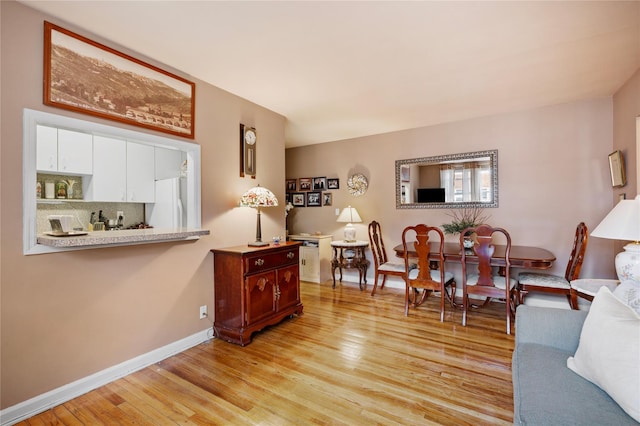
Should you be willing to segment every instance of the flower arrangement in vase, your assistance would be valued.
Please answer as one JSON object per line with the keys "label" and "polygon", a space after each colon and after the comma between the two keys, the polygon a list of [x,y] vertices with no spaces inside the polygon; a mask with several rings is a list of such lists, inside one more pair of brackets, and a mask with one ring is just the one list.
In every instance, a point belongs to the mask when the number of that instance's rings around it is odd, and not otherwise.
{"label": "flower arrangement in vase", "polygon": [[288,237],[289,232],[288,219],[289,213],[294,207],[292,203],[288,201],[285,207],[285,221],[286,233]]}
{"label": "flower arrangement in vase", "polygon": [[[479,207],[471,207],[457,210],[447,215],[452,218],[452,222],[445,224],[441,224],[445,234],[457,235],[470,227],[475,227],[483,223],[485,223],[489,216],[485,215],[483,209]],[[465,248],[469,248],[473,247],[473,240],[471,240],[470,236],[465,235],[465,239],[464,244]]]}

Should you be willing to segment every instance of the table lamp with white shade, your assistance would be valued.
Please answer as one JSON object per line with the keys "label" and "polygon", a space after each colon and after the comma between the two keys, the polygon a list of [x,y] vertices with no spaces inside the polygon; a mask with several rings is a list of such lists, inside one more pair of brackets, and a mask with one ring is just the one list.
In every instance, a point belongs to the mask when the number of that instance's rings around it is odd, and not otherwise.
{"label": "table lamp with white shade", "polygon": [[256,240],[247,244],[250,246],[255,246],[260,247],[269,245],[269,243],[261,241],[261,208],[268,207],[278,206],[278,201],[274,194],[269,189],[259,186],[248,189],[242,196],[240,202],[240,207],[251,207],[257,210]]}
{"label": "table lamp with white shade", "polygon": [[358,212],[355,208],[349,206],[343,209],[337,219],[337,222],[347,223],[344,230],[344,242],[356,242],[356,230],[353,225],[353,223],[358,223],[363,222]]}
{"label": "table lamp with white shade", "polygon": [[590,236],[632,242],[624,246],[624,251],[617,254],[615,261],[616,271],[620,281],[632,280],[640,283],[640,194],[633,200],[621,200],[592,232]]}

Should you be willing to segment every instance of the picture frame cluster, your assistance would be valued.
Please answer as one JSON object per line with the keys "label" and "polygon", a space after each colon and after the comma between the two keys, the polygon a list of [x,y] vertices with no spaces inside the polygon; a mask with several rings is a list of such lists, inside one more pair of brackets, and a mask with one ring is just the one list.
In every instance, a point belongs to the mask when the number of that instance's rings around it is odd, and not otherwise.
{"label": "picture frame cluster", "polygon": [[326,190],[339,189],[339,178],[314,177],[306,177],[294,179],[286,179],[286,201],[291,202],[294,207],[313,207],[332,206],[332,193]]}

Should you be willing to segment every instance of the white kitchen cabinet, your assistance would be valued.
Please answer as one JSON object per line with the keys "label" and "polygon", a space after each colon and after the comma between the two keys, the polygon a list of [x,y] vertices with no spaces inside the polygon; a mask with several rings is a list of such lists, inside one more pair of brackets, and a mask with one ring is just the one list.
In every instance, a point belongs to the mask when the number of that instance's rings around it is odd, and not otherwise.
{"label": "white kitchen cabinet", "polygon": [[37,134],[36,151],[36,165],[37,171],[48,172],[57,172],[57,130],[58,129],[46,126],[38,125],[36,129]]}
{"label": "white kitchen cabinet", "polygon": [[159,147],[155,147],[155,179],[157,180],[170,179],[180,177],[183,160],[183,152],[178,150]]}
{"label": "white kitchen cabinet", "polygon": [[37,160],[37,170],[43,172],[77,175],[88,175],[92,174],[93,166],[93,147],[91,134],[73,131],[46,126],[38,125],[36,130],[37,134],[36,156]]}
{"label": "white kitchen cabinet", "polygon": [[127,142],[127,159],[126,163],[127,173],[127,202],[134,202],[138,203],[155,201],[155,152],[153,146],[131,142]]}
{"label": "white kitchen cabinet", "polygon": [[318,283],[323,282],[331,278],[331,247],[332,235],[290,235],[288,240],[296,241],[300,241],[304,244],[300,248],[300,280]]}
{"label": "white kitchen cabinet", "polygon": [[138,203],[153,202],[155,198],[154,161],[154,146],[130,142],[121,139],[98,136],[94,136],[94,171],[85,199],[93,201],[114,202],[134,202]]}
{"label": "white kitchen cabinet", "polygon": [[94,201],[117,202],[125,202],[127,191],[127,169],[126,165],[127,153],[127,142],[121,139],[98,136],[94,136],[94,169],[90,184],[84,199]]}

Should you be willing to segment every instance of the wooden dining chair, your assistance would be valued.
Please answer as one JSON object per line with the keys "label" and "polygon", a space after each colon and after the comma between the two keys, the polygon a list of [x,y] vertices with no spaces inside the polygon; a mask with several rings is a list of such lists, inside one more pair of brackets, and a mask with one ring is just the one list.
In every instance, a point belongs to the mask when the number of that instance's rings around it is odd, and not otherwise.
{"label": "wooden dining chair", "polygon": [[587,246],[588,240],[588,229],[584,222],[580,222],[576,228],[571,253],[563,276],[533,272],[521,272],[518,276],[518,283],[517,290],[520,303],[524,303],[525,296],[530,292],[538,292],[565,295],[572,309],[578,309],[577,298],[571,296],[571,281],[578,279],[579,277]]}
{"label": "wooden dining chair", "polygon": [[[453,304],[456,288],[456,284],[453,274],[444,270],[444,234],[439,228],[428,226],[424,224],[420,224],[413,226],[409,226],[404,229],[402,235],[402,240],[404,256],[405,280],[406,285],[405,294],[405,316],[408,316],[410,301],[410,292],[413,292],[413,306],[416,307],[423,303],[431,292],[440,292],[440,321],[444,322],[445,304],[445,297]],[[431,269],[430,264],[435,260],[429,256],[432,254],[429,239],[430,235],[439,237],[437,259],[438,269]],[[417,259],[417,268],[410,267],[413,258],[410,257],[410,244],[413,244]],[[423,290],[420,296],[419,290]]]}
{"label": "wooden dining chair", "polygon": [[[374,261],[374,284],[371,295],[374,296],[376,292],[378,284],[378,277],[382,275],[382,281],[380,285],[380,289],[384,288],[387,275],[403,277],[405,273],[405,263],[402,261],[393,262],[389,261],[387,255],[382,235],[381,227],[380,223],[376,221],[372,221],[368,226],[368,232],[371,249]],[[413,260],[409,265],[411,269],[416,268],[416,263]]]}
{"label": "wooden dining chair", "polygon": [[[510,258],[511,244],[511,237],[505,229],[492,227],[486,223],[475,227],[468,228],[460,234],[460,247],[463,247],[464,234],[471,233],[475,239],[473,250],[462,249],[461,254],[463,301],[463,314],[462,325],[465,326],[469,309],[469,295],[474,295],[486,298],[483,306],[488,304],[492,298],[505,300],[506,320],[506,333],[511,335],[511,322],[517,300],[516,288],[517,280],[510,278],[511,262]],[[493,270],[492,259],[495,247],[492,241],[494,234],[501,234],[506,238],[504,265],[504,276],[495,274]],[[468,274],[467,255],[475,254],[477,265],[477,273]]]}

